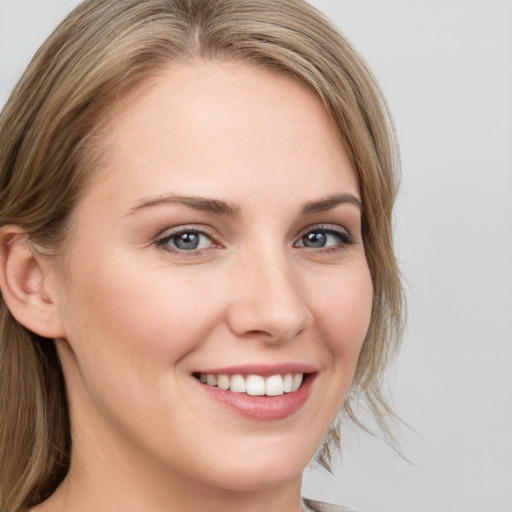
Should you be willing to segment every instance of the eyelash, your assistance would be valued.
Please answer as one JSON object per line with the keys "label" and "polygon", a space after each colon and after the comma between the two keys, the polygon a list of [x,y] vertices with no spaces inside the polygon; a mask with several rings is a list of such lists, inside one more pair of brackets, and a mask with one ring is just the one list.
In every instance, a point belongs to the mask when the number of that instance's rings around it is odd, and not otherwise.
{"label": "eyelash", "polygon": [[[329,254],[335,253],[346,250],[349,247],[355,244],[355,239],[347,229],[340,226],[326,225],[317,225],[306,228],[299,237],[298,241],[303,241],[306,236],[314,233],[334,236],[338,241],[334,245],[318,248],[308,248],[316,253]],[[301,244],[299,247],[307,247]],[[297,246],[297,241],[293,246]]]}
{"label": "eyelash", "polygon": [[[183,226],[156,240],[156,245],[163,250],[176,254],[182,257],[191,257],[203,254],[205,250],[222,247],[221,245],[215,243],[213,235],[203,228],[192,227]],[[348,230],[341,227],[330,225],[315,225],[305,229],[294,244],[294,247],[303,247],[315,253],[330,254],[346,250],[350,246],[355,244],[355,240]],[[207,237],[210,241],[212,245],[206,248],[193,249],[189,250],[172,247],[169,242],[173,239],[185,234],[190,234],[197,235],[201,237]],[[315,248],[304,246],[304,237],[311,234],[320,234],[333,236],[337,239],[337,243],[324,247]],[[303,245],[297,245],[300,241]]]}
{"label": "eyelash", "polygon": [[[182,226],[168,233],[156,241],[156,245],[160,248],[166,251],[177,255],[183,257],[197,256],[202,254],[203,251],[221,246],[214,242],[214,237],[204,228]],[[185,234],[193,234],[208,238],[213,246],[206,248],[195,249],[189,250],[181,249],[177,247],[172,247],[169,243],[171,240]]]}

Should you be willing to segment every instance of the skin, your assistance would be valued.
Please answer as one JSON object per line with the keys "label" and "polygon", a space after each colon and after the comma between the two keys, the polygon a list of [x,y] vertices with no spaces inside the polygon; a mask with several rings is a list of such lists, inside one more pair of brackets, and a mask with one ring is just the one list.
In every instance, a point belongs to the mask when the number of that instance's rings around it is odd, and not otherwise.
{"label": "skin", "polygon": [[[102,175],[87,188],[75,211],[64,257],[64,274],[58,275],[55,259],[42,262],[45,293],[54,306],[60,332],[56,341],[68,388],[74,444],[70,474],[52,497],[32,510],[40,512],[71,511],[263,511],[297,512],[300,508],[301,473],[325,436],[350,387],[371,313],[372,285],[361,239],[361,213],[355,201],[324,205],[322,211],[303,211],[306,205],[334,196],[359,198],[358,182],[348,157],[322,105],[312,93],[291,78],[244,64],[201,63],[167,68],[132,101],[121,103],[113,114]],[[211,398],[192,375],[195,370],[249,364],[305,363],[313,366],[316,373],[309,398],[299,411],[274,422],[245,418]],[[162,238],[180,227],[203,232],[199,251],[181,251]],[[233,208],[232,214],[206,211],[168,199],[175,196],[198,197],[228,202]],[[306,247],[303,235],[333,228],[350,235],[352,242],[328,232],[324,248]]]}

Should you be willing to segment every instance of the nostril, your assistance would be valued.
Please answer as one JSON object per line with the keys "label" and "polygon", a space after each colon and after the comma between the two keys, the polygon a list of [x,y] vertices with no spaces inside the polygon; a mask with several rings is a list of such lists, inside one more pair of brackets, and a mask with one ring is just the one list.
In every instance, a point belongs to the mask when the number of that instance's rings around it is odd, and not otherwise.
{"label": "nostril", "polygon": [[267,337],[272,337],[271,333],[261,330],[253,330],[246,333],[248,336],[264,338]]}

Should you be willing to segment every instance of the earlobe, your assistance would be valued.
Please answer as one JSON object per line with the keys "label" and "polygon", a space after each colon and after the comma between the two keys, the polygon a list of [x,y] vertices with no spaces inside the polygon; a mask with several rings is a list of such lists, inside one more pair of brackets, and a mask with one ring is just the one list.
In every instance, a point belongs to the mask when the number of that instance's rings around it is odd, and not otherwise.
{"label": "earlobe", "polygon": [[0,228],[0,287],[4,301],[16,320],[28,329],[41,336],[49,338],[59,338],[64,336],[62,323],[57,305],[47,291],[45,285],[47,285],[49,265],[44,261],[45,256],[38,254],[31,245],[25,232],[18,226],[8,225]]}

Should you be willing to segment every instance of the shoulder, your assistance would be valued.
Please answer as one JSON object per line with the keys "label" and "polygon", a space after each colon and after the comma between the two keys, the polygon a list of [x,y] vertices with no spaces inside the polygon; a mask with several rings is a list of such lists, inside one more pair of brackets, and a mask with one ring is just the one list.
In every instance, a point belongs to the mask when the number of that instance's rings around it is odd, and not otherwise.
{"label": "shoulder", "polygon": [[307,499],[303,499],[304,512],[356,512],[356,511],[343,506],[335,505],[330,504],[313,500]]}

